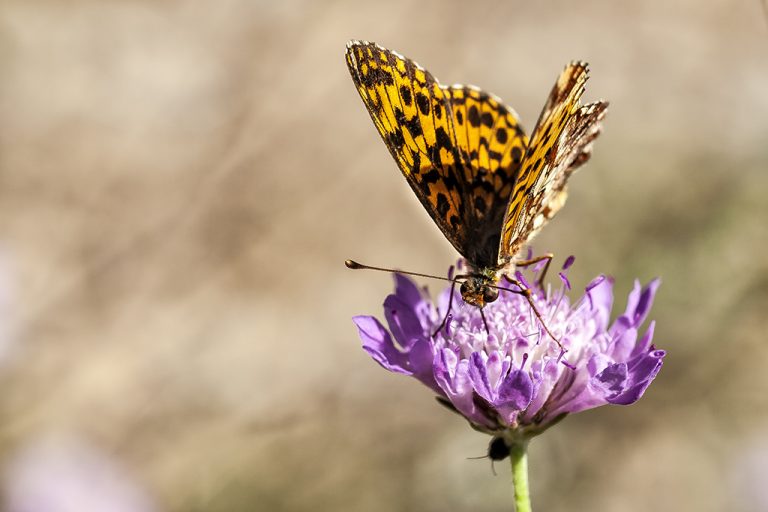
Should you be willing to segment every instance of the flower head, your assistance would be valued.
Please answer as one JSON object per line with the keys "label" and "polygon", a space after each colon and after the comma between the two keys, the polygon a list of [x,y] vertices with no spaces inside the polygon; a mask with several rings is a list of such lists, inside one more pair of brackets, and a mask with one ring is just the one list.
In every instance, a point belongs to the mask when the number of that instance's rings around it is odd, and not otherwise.
{"label": "flower head", "polygon": [[[558,342],[547,335],[526,298],[518,293],[501,290],[498,299],[484,308],[485,323],[479,308],[464,304],[456,290],[449,313],[451,287],[445,289],[433,304],[427,292],[403,275],[395,275],[395,292],[384,300],[384,315],[388,329],[372,315],[354,317],[365,350],[385,369],[414,377],[434,391],[440,401],[465,417],[474,428],[495,435],[531,436],[540,432],[566,415],[607,404],[628,405],[638,400],[660,370],[665,352],[652,346],[654,322],[650,324],[642,336],[638,332],[651,307],[659,282],[653,279],[644,289],[636,282],[625,311],[613,323],[609,322],[613,301],[613,279],[601,275],[587,286],[584,295],[574,302],[569,299],[570,283],[565,273],[573,262],[573,257],[567,259],[560,274],[561,284],[556,290],[535,284],[541,268],[534,267],[515,276],[532,291],[532,301]],[[446,325],[433,335],[447,315]],[[502,281],[501,286],[516,289]]]}

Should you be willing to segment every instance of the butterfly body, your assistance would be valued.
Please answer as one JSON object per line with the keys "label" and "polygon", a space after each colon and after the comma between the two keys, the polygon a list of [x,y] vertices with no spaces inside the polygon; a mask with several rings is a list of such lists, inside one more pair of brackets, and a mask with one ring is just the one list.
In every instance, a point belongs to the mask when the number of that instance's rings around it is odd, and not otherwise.
{"label": "butterfly body", "polygon": [[443,86],[427,71],[413,61],[373,43],[352,40],[347,46],[346,61],[356,87],[376,127],[413,191],[445,236],[469,264],[460,290],[465,302],[481,307],[496,299],[498,280],[514,271],[520,249],[560,210],[566,198],[566,182],[573,171],[589,159],[593,140],[600,134],[600,124],[608,104],[600,101],[582,107],[580,100],[587,77],[587,65],[580,62],[570,63],[560,75],[530,136],[526,136],[516,113],[496,96],[473,86]]}

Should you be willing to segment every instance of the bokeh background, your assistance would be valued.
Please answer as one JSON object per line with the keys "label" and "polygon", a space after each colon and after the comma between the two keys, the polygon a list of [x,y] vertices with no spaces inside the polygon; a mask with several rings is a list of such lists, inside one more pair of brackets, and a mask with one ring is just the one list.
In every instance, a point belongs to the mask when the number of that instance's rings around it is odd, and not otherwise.
{"label": "bokeh background", "polygon": [[588,60],[593,68],[585,99],[609,98],[611,107],[591,163],[573,178],[567,206],[536,241],[536,250],[578,255],[572,278],[579,289],[600,272],[615,275],[619,309],[634,279],[664,278],[654,310],[657,345],[669,351],[664,368],[642,400],[629,408],[607,407],[569,418],[530,446],[534,508],[547,511],[768,510],[768,322],[768,173],[768,20],[760,0],[645,2],[584,1],[362,2],[3,0],[0,7],[0,461],[3,511],[140,511],[510,510],[509,467],[466,458],[485,454],[488,439],[436,404],[425,387],[382,370],[361,350],[350,316],[380,311],[392,277],[344,269],[344,258],[441,274],[457,257],[403,181],[368,117],[344,66],[344,44],[351,38],[371,39],[416,59],[445,83],[469,82],[496,93],[514,107],[530,130],[558,71],[571,59]]}

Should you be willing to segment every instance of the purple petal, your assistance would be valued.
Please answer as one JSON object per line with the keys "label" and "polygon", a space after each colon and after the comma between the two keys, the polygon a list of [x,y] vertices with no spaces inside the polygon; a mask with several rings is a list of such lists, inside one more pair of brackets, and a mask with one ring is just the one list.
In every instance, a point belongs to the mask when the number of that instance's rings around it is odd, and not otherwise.
{"label": "purple petal", "polygon": [[633,327],[639,327],[644,321],[652,305],[655,294],[661,281],[658,278],[651,281],[645,288],[641,288],[639,281],[635,281],[633,289],[628,296],[627,307],[624,313],[617,318],[613,326],[611,327],[610,332],[613,335],[619,331]]}
{"label": "purple petal", "polygon": [[643,394],[658,373],[663,363],[664,351],[658,350],[652,352],[637,366],[632,371],[631,380],[634,384],[629,387],[621,393],[609,398],[608,401],[613,404],[624,405],[628,405],[637,401]]}
{"label": "purple petal", "polygon": [[640,281],[636,279],[633,285],[633,289],[628,296],[626,309],[623,315],[631,318],[633,315],[640,297],[641,289]]}
{"label": "purple petal", "polygon": [[637,337],[637,330],[631,327],[617,334],[608,350],[608,355],[615,361],[625,361],[629,359],[636,345]]}
{"label": "purple petal", "polygon": [[353,321],[357,326],[364,350],[370,354],[372,358],[384,368],[390,371],[407,375],[411,375],[412,371],[408,368],[407,356],[394,346],[390,335],[377,319],[371,316],[362,315],[353,317]]}
{"label": "purple petal", "polygon": [[448,394],[453,393],[455,389],[453,381],[459,364],[459,359],[456,353],[450,349],[442,349],[436,356],[434,362],[434,370],[435,378],[442,389]]}
{"label": "purple petal", "polygon": [[440,393],[450,400],[453,405],[468,419],[474,423],[491,427],[492,423],[476,406],[473,399],[473,388],[469,373],[468,365],[466,360],[459,361],[455,353],[449,349],[445,349],[435,358],[435,379],[440,389]]}
{"label": "purple petal", "polygon": [[571,284],[564,272],[559,272],[558,274],[566,289],[570,291],[571,289]]}
{"label": "purple petal", "polygon": [[412,370],[414,376],[423,383],[436,391],[439,391],[434,375],[434,366],[435,356],[433,352],[432,344],[426,339],[421,339],[414,344],[407,356],[409,365]]}
{"label": "purple petal", "polygon": [[608,366],[614,363],[616,361],[601,352],[599,352],[592,355],[588,361],[586,366],[590,377],[596,376],[597,374]]}
{"label": "purple petal", "polygon": [[475,391],[488,402],[493,402],[491,385],[490,384],[484,354],[480,352],[475,352],[471,354],[469,369],[469,375]]}
{"label": "purple petal", "polygon": [[628,405],[638,400],[658,373],[663,363],[664,351],[658,350],[639,357],[628,363],[618,363],[610,366],[591,380],[591,385],[595,388],[602,388],[605,392],[605,399],[610,403],[620,405]]}
{"label": "purple petal", "polygon": [[500,406],[510,406],[519,411],[525,409],[531,402],[533,395],[533,383],[528,372],[520,370],[515,370],[510,372],[500,387],[498,397],[494,405]]}
{"label": "purple petal", "polygon": [[563,271],[567,270],[575,261],[575,255],[571,255],[566,258],[566,259],[562,267]]}
{"label": "purple petal", "polygon": [[636,308],[632,317],[634,321],[634,325],[637,326],[641,325],[645,319],[652,306],[655,295],[660,284],[660,279],[656,278],[649,283],[642,291]]}
{"label": "purple petal", "polygon": [[417,341],[425,338],[424,330],[411,305],[405,302],[398,295],[389,295],[385,300],[384,304],[385,316],[391,333],[402,348],[408,349]]}
{"label": "purple petal", "polygon": [[600,329],[605,329],[608,325],[613,302],[613,279],[602,275],[592,281],[586,288],[586,295],[590,303],[590,307],[595,313]]}
{"label": "purple petal", "polygon": [[412,310],[415,310],[418,305],[425,301],[419,289],[413,280],[401,274],[394,274],[395,284],[395,295]]}
{"label": "purple petal", "polygon": [[530,285],[522,273],[518,270],[516,271],[515,272],[515,276],[518,281],[522,284],[525,289],[530,289],[531,287]]}
{"label": "purple petal", "polygon": [[586,286],[585,290],[586,292],[590,292],[599,285],[606,279],[606,276],[601,274],[594,279]]}
{"label": "purple petal", "polygon": [[654,378],[658,372],[666,353],[664,350],[655,350],[636,358],[628,363],[628,368],[633,382],[639,382]]}
{"label": "purple petal", "polygon": [[630,357],[632,358],[637,356],[648,351],[650,347],[653,337],[655,329],[655,321],[651,321],[648,326],[645,333],[638,343],[635,346]]}
{"label": "purple petal", "polygon": [[606,398],[610,396],[616,396],[624,390],[628,375],[627,367],[626,363],[615,363],[607,367],[591,379],[590,385],[592,389],[600,390]]}

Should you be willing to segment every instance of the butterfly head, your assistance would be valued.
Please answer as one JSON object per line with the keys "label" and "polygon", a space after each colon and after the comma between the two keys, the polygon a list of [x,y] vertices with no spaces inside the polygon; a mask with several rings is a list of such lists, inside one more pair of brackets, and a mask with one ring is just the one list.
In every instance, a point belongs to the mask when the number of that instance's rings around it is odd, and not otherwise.
{"label": "butterfly head", "polygon": [[499,292],[497,288],[493,287],[493,280],[485,275],[475,275],[467,278],[461,285],[460,292],[464,301],[468,304],[482,308],[487,304],[495,301],[498,297]]}

